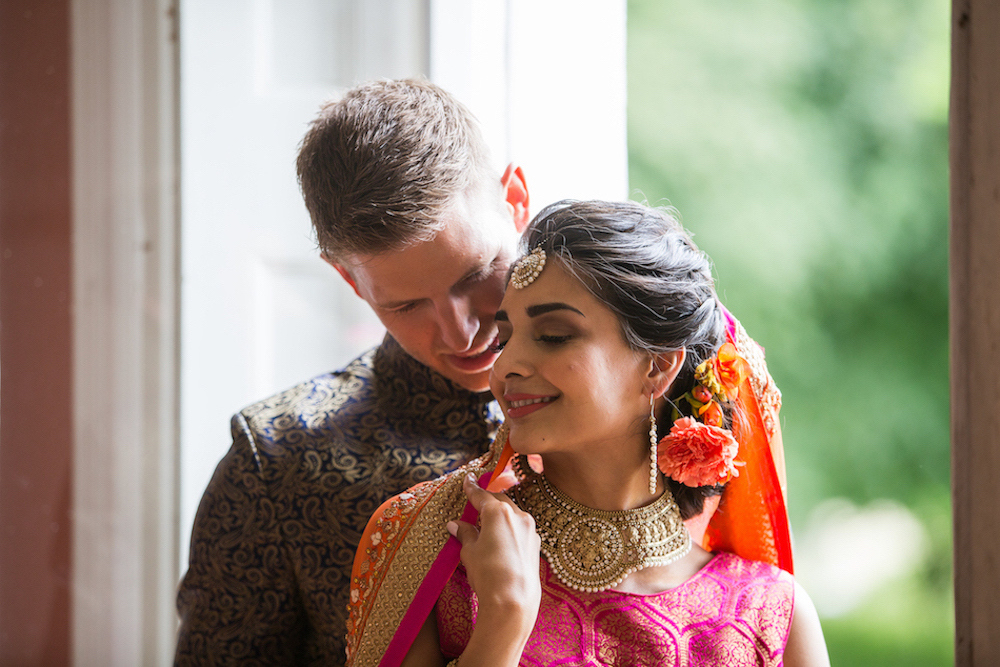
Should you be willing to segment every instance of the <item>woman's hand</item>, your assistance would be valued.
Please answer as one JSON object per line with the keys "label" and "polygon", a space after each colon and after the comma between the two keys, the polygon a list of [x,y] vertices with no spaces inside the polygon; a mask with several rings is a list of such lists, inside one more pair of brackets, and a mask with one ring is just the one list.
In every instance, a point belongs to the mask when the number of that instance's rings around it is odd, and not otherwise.
{"label": "woman's hand", "polygon": [[448,522],[447,529],[462,543],[461,560],[467,571],[469,581],[478,598],[479,607],[476,627],[462,658],[462,665],[487,664],[516,664],[536,619],[541,596],[539,573],[539,558],[540,540],[536,532],[533,518],[516,507],[507,496],[488,492],[478,486],[473,475],[468,475],[463,481],[463,491],[479,513],[481,529],[464,522]]}

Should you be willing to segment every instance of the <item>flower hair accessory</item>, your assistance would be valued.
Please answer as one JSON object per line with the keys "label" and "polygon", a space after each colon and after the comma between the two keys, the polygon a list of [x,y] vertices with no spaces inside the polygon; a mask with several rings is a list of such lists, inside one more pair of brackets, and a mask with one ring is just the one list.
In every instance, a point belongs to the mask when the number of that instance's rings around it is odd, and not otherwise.
{"label": "flower hair accessory", "polygon": [[739,445],[729,430],[702,423],[691,417],[684,417],[674,422],[668,435],[661,439],[658,445],[658,466],[665,475],[687,486],[696,487],[725,483],[738,475],[737,466],[742,464],[735,460]]}
{"label": "flower hair accessory", "polygon": [[737,467],[744,464],[736,459],[740,445],[726,426],[722,405],[734,400],[742,383],[750,373],[749,364],[738,354],[735,346],[727,341],[719,350],[716,356],[700,364],[695,371],[695,386],[680,398],[678,402],[686,402],[690,408],[692,416],[681,416],[675,405],[674,422],[669,433],[659,441],[657,448],[657,465],[664,474],[682,484],[693,487],[722,484],[738,476]]}
{"label": "flower hair accessory", "polygon": [[540,274],[546,263],[546,252],[539,247],[535,247],[532,251],[518,260],[515,265],[511,278],[511,285],[516,289],[522,289],[532,283]]}
{"label": "flower hair accessory", "polygon": [[730,342],[726,342],[720,348],[716,356],[701,363],[695,370],[695,379],[699,386],[705,387],[725,401],[730,401],[734,399],[742,382],[750,373],[749,364],[738,354],[736,346]]}

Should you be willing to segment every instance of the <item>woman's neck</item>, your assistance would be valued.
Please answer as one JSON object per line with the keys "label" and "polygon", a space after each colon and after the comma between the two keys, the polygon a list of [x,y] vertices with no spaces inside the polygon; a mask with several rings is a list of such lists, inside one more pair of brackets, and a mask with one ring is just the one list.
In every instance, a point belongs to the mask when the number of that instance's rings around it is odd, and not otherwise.
{"label": "woman's neck", "polygon": [[611,511],[632,509],[647,505],[660,495],[664,489],[662,478],[658,475],[656,495],[650,495],[648,486],[650,465],[648,448],[644,456],[635,454],[640,449],[633,444],[625,447],[603,447],[600,455],[585,456],[577,453],[570,454],[556,453],[542,455],[545,475],[549,482],[578,503],[596,509]]}

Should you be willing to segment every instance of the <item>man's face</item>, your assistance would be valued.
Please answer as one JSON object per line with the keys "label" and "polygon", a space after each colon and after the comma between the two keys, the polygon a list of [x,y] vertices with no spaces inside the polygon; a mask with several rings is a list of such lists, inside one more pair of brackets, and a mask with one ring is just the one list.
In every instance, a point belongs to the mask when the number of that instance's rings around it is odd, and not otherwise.
{"label": "man's face", "polygon": [[477,392],[489,390],[489,373],[498,354],[493,348],[496,337],[494,317],[502,298],[508,268],[515,255],[519,232],[511,214],[505,210],[497,192],[491,189],[459,196],[443,218],[444,226],[433,239],[400,250],[370,255],[353,255],[340,262],[340,268],[349,274],[357,292],[373,309],[388,331],[412,357],[466,389]]}

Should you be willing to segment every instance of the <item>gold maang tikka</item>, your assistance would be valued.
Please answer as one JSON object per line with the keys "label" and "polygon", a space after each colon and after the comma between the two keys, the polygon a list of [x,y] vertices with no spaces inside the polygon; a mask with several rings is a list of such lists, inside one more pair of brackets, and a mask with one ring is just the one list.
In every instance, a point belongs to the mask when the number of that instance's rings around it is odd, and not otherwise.
{"label": "gold maang tikka", "polygon": [[514,267],[511,278],[511,285],[516,289],[522,289],[532,283],[540,274],[546,263],[546,252],[539,247],[537,247],[517,261]]}

